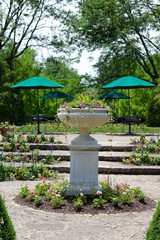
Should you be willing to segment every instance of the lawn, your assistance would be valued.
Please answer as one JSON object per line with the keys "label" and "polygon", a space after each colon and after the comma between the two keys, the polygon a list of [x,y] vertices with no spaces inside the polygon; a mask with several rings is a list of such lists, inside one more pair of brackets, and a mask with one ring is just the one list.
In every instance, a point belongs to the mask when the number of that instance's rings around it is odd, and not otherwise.
{"label": "lawn", "polygon": [[[55,123],[42,123],[40,124],[40,128],[41,132],[45,134],[55,132],[64,132],[62,133],[69,132],[79,132],[79,129],[75,128],[76,127],[67,126],[63,123],[53,122]],[[108,123],[104,125],[96,128],[90,129],[90,132],[94,133],[95,132],[107,133],[111,134],[120,133],[127,133],[129,128],[128,125],[124,124],[114,124]],[[141,125],[132,125],[131,127],[131,131],[134,133],[146,133],[155,134],[160,133],[160,127],[149,127],[144,124],[139,124]],[[16,126],[15,129],[15,133],[36,133],[37,131],[37,124],[33,123],[35,124],[28,124],[20,126]]]}

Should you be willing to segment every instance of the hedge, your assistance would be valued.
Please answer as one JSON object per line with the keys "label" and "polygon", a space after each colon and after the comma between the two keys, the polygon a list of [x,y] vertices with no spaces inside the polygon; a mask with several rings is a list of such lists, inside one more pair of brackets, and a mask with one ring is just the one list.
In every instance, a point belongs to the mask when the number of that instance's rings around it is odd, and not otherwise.
{"label": "hedge", "polygon": [[1,195],[0,196],[0,240],[16,240],[16,233],[15,231],[11,220],[6,209],[4,201]]}
{"label": "hedge", "polygon": [[146,240],[160,240],[160,202],[159,200],[158,205],[154,214],[151,222],[146,234]]}

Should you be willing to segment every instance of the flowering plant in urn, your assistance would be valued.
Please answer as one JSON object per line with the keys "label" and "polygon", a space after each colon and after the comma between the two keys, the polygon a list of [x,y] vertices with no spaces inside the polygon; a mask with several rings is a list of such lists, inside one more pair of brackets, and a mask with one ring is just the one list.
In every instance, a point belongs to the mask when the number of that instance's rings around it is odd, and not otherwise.
{"label": "flowering plant in urn", "polygon": [[89,92],[81,94],[77,97],[78,98],[68,103],[66,102],[60,106],[59,112],[58,115],[59,119],[67,124],[75,126],[81,129],[84,128],[86,129],[96,127],[104,124],[110,120],[110,113],[109,115],[110,110],[108,106],[106,105],[104,101],[93,99],[93,97]]}
{"label": "flowering plant in urn", "polygon": [[82,93],[78,95],[76,99],[71,102],[66,102],[61,105],[60,108],[64,108],[68,110],[69,112],[69,109],[73,108],[88,109],[96,108],[97,109],[105,108],[109,109],[109,108],[104,101],[100,100],[94,99],[91,93],[87,92],[83,93]]}

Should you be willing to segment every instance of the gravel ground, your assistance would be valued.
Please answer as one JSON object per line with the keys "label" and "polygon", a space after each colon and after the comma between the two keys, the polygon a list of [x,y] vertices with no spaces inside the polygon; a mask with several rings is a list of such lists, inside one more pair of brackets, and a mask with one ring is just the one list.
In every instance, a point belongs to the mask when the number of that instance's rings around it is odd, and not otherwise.
{"label": "gravel ground", "polygon": [[[107,214],[89,215],[82,214],[70,215],[72,214],[53,213],[36,210],[23,206],[19,206],[12,200],[18,193],[23,185],[27,184],[31,187],[35,186],[35,182],[25,181],[27,182],[19,181],[7,182],[0,182],[0,193],[5,199],[7,208],[17,233],[17,240],[57,240],[102,240],[141,240],[145,239],[145,234],[153,215],[155,209],[138,213],[136,212],[129,213]],[[110,175],[111,179],[116,182],[122,182],[127,181],[132,186],[140,186],[143,191],[151,198],[157,201],[160,199],[160,176],[155,175],[153,176],[148,175],[144,176],[136,175],[128,176],[130,175]],[[108,176],[99,175],[99,179],[103,180]],[[68,175],[64,175],[65,178],[68,178]]]}

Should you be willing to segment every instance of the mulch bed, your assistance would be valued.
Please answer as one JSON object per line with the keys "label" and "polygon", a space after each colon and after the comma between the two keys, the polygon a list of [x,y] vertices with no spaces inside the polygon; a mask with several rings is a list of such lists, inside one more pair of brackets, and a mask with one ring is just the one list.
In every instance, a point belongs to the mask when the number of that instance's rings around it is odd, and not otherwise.
{"label": "mulch bed", "polygon": [[61,213],[68,214],[89,214],[93,215],[101,213],[106,214],[114,214],[126,212],[140,212],[153,209],[154,208],[156,208],[156,204],[157,205],[155,201],[147,197],[145,203],[140,203],[136,198],[134,204],[128,205],[129,204],[122,205],[124,204],[119,204],[118,206],[114,206],[110,203],[106,203],[103,208],[99,209],[94,208],[91,202],[84,206],[82,210],[80,211],[76,211],[72,203],[73,198],[72,197],[68,197],[66,200],[66,201],[65,205],[60,208],[53,208],[53,207],[49,201],[44,201],[42,205],[38,206],[40,207],[35,206],[35,203],[27,200],[24,198],[19,197],[21,196],[16,196],[14,199],[15,202],[20,205],[30,207],[37,210],[39,209],[40,210],[51,212]]}

